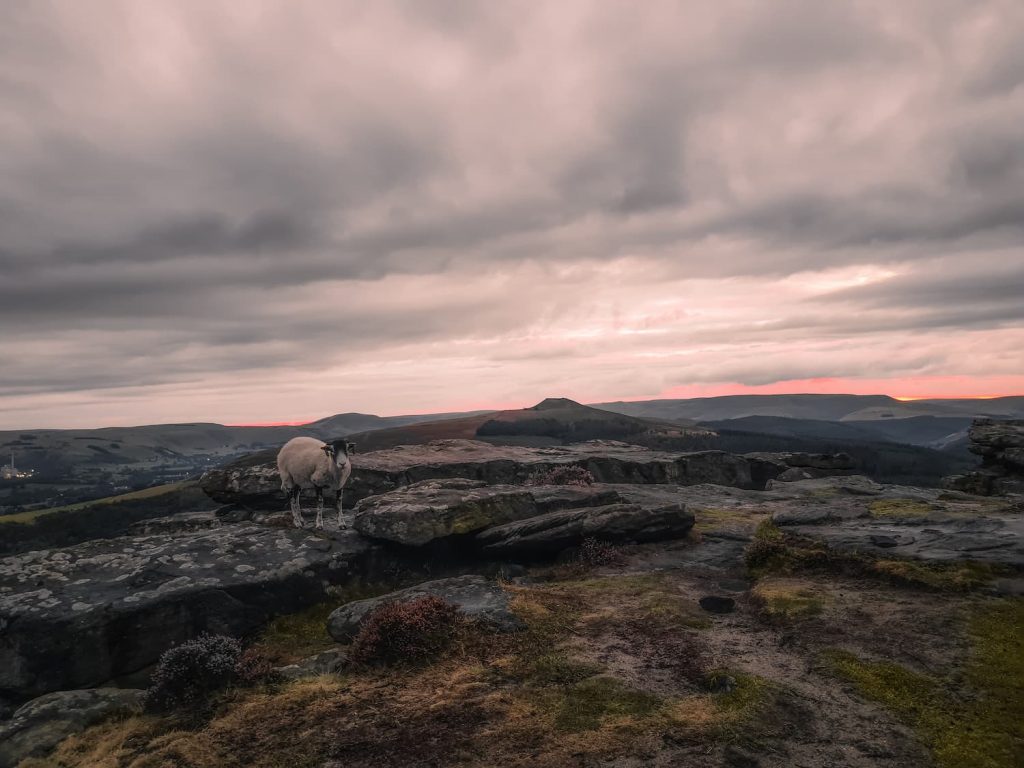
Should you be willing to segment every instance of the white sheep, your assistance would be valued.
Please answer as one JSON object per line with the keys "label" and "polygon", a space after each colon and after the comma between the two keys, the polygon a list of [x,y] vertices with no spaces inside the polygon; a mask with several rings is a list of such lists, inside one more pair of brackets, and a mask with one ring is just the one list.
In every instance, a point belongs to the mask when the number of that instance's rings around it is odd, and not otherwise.
{"label": "white sheep", "polygon": [[355,445],[340,439],[329,444],[311,437],[297,437],[288,441],[278,453],[277,464],[282,482],[282,490],[289,498],[294,525],[299,528],[303,527],[301,504],[301,493],[303,489],[313,489],[317,499],[317,513],[315,526],[318,530],[323,528],[324,491],[333,491],[338,512],[339,529],[342,525],[342,507],[341,500],[342,490],[351,472],[350,453],[354,452]]}

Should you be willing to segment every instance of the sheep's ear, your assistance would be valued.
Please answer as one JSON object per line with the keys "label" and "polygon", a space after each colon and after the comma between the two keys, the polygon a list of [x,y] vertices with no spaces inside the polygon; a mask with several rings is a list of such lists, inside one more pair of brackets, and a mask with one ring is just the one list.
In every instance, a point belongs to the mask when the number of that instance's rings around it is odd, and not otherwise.
{"label": "sheep's ear", "polygon": [[320,448],[329,456],[333,455],[334,451],[333,447],[330,445],[325,445]]}
{"label": "sheep's ear", "polygon": [[346,445],[346,453],[351,454],[355,453],[356,449],[356,444],[352,442],[348,442]]}

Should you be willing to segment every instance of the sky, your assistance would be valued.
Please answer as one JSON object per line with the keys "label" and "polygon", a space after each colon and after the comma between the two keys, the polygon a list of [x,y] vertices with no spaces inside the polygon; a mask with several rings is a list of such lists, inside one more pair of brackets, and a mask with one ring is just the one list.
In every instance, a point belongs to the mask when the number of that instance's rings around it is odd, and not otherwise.
{"label": "sky", "polygon": [[478,2],[415,0],[401,2],[40,1],[4,3],[0,11],[0,428],[79,427],[179,421],[296,422],[347,411],[392,414],[525,406],[554,395],[586,402],[762,392],[852,392],[910,397],[1024,395],[1024,4],[1017,0],[801,0]]}

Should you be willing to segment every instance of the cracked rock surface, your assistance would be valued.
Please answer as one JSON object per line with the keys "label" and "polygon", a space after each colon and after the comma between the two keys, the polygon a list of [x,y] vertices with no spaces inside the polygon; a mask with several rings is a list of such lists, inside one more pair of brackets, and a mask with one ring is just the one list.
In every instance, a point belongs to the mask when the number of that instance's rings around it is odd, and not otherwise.
{"label": "cracked rock surface", "polygon": [[206,631],[240,636],[263,625],[273,615],[297,610],[322,599],[326,586],[361,578],[371,570],[375,546],[353,532],[329,535],[303,530],[234,525],[205,530],[94,541],[64,549],[29,552],[0,559],[0,695],[17,699],[57,690],[97,685],[149,668],[167,647]]}

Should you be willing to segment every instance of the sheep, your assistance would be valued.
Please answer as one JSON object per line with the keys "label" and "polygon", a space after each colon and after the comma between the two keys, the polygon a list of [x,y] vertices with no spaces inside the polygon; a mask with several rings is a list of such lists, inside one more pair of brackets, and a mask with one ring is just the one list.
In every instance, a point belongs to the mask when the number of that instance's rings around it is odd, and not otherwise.
{"label": "sheep", "polygon": [[340,439],[329,444],[311,437],[297,437],[288,441],[278,453],[277,464],[282,482],[282,490],[288,497],[295,527],[302,528],[303,522],[300,496],[303,489],[313,488],[317,499],[317,512],[315,528],[323,529],[323,503],[325,490],[333,490],[338,511],[338,525],[342,528],[342,507],[341,500],[342,490],[351,472],[349,454],[354,452],[355,445]]}

